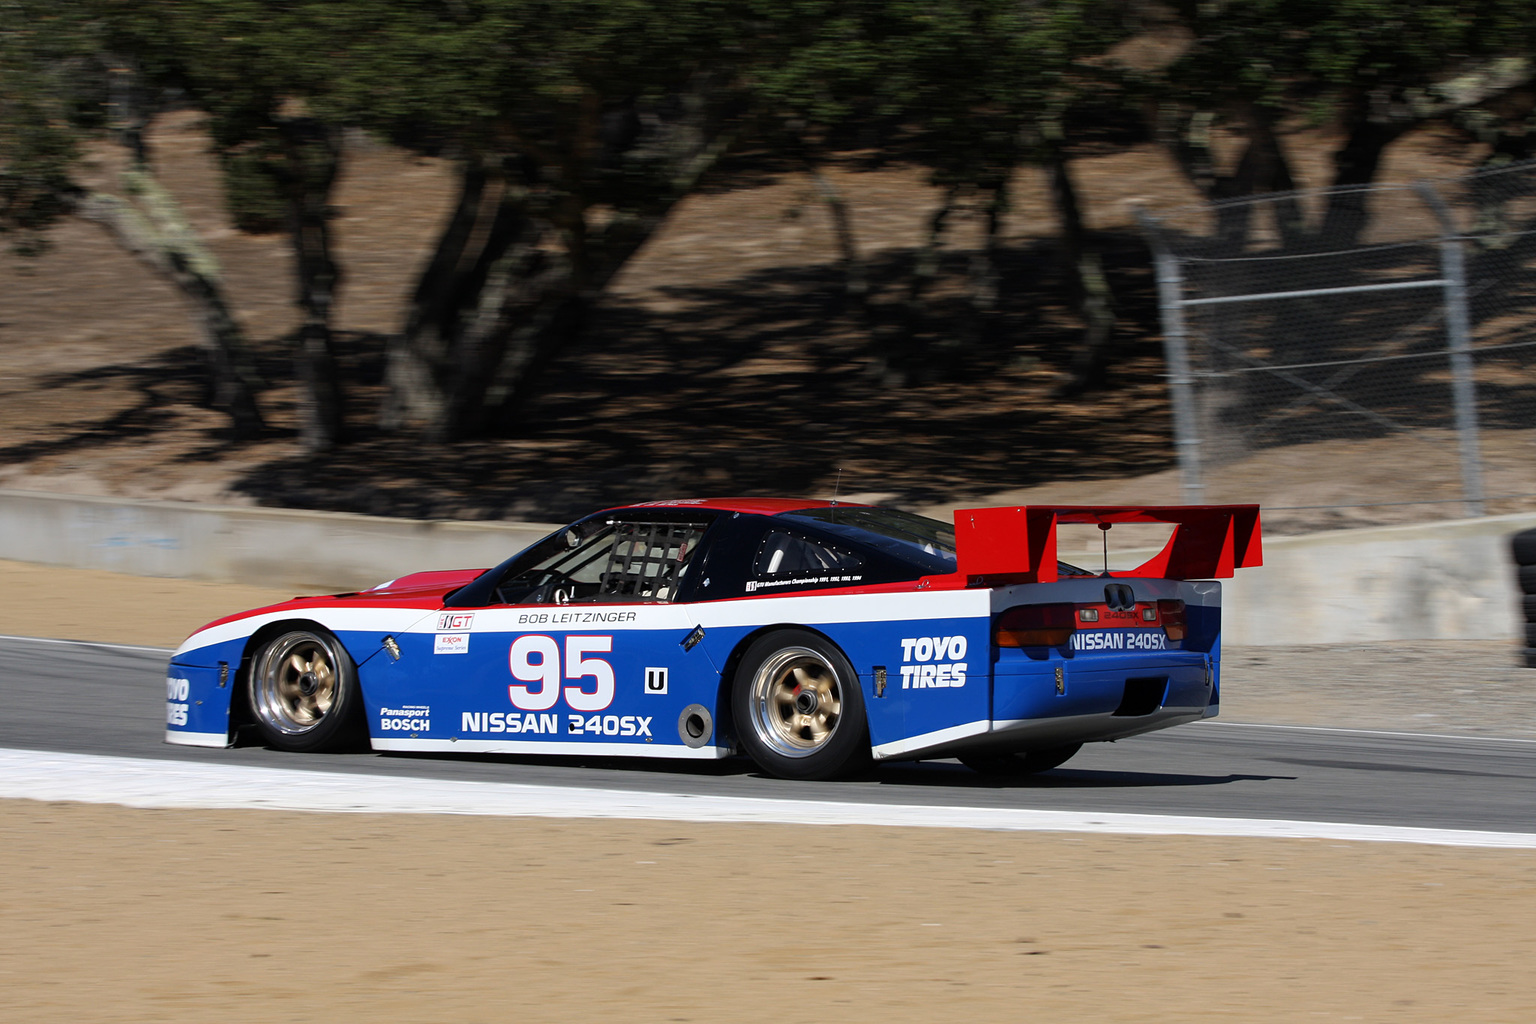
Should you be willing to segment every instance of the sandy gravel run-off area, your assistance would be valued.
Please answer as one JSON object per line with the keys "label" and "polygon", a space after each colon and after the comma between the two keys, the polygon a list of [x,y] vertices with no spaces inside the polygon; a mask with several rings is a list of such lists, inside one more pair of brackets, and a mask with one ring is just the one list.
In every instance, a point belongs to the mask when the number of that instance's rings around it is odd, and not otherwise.
{"label": "sandy gravel run-off area", "polygon": [[[1536,854],[1378,843],[1006,833],[927,829],[164,810],[0,800],[0,981],[8,1019],[23,1021],[387,1020],[542,1021],[1211,1020],[1529,1021],[1536,1018]],[[290,595],[258,589],[63,571],[0,563],[0,632],[168,646],[211,617]],[[1443,651],[1408,652],[1393,678],[1447,662]],[[1357,703],[1387,714],[1397,703],[1390,693]],[[1520,688],[1513,675],[1498,685],[1513,698]],[[1284,721],[1283,700],[1266,707]],[[1497,650],[1481,668],[1502,666]]]}
{"label": "sandy gravel run-off area", "polygon": [[1316,1020],[1529,1022],[1536,1010],[1529,965],[1536,954],[1536,856],[1388,844],[1077,836],[864,828],[146,810],[8,800],[0,805],[7,868],[0,881],[0,980],[12,1019],[61,1021],[342,1020],[481,1021]]}

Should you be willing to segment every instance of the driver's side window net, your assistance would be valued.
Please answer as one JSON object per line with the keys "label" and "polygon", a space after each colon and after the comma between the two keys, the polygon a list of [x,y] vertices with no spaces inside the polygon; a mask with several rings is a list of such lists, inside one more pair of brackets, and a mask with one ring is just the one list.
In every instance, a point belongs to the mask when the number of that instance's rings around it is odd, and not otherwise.
{"label": "driver's side window net", "polygon": [[705,530],[705,524],[666,522],[622,522],[614,524],[614,541],[609,551],[606,564],[599,577],[599,595],[603,597],[666,601],[672,599],[688,569],[691,557]]}

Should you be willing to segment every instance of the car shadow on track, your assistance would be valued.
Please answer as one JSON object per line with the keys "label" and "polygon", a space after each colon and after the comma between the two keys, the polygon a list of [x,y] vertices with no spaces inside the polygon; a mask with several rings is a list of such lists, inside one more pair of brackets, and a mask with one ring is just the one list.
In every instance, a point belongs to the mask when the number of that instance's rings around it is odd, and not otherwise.
{"label": "car shadow on track", "polygon": [[918,762],[883,766],[866,776],[867,780],[886,784],[964,789],[1094,789],[1187,787],[1222,785],[1241,782],[1297,781],[1297,776],[1287,776],[1229,773],[1221,775],[1138,771],[1060,768],[1038,774],[1015,777],[1003,777],[979,773],[956,763]]}
{"label": "car shadow on track", "polygon": [[[845,786],[905,786],[962,789],[1097,789],[1211,786],[1242,782],[1296,781],[1296,776],[1227,773],[1221,775],[1063,768],[1024,777],[999,777],[978,773],[954,761],[919,761],[877,765],[846,778],[815,783],[832,791]],[[617,773],[632,776],[699,778],[752,778],[783,785],[785,781],[762,772],[751,760],[740,756],[708,761],[683,761],[634,758],[484,754],[424,754],[393,752],[380,756],[389,760],[442,761],[552,769],[580,769],[592,772],[589,784],[600,788]],[[560,782],[579,784],[582,780],[574,774]]]}
{"label": "car shadow on track", "polygon": [[532,768],[603,770],[652,775],[674,775],[690,777],[720,777],[759,775],[756,765],[744,757],[693,761],[664,758],[637,758],[563,755],[521,754],[491,754],[388,751],[375,755],[385,760],[518,766]]}

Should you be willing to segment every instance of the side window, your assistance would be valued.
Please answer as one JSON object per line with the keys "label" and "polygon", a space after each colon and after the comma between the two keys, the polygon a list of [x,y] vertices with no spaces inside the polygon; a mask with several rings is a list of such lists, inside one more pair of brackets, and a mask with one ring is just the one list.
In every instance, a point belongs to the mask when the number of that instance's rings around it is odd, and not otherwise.
{"label": "side window", "polygon": [[623,598],[669,601],[675,594],[679,583],[687,573],[692,556],[705,529],[703,524],[681,523],[626,523],[615,523],[614,541],[599,580],[599,594],[606,598]]}
{"label": "side window", "polygon": [[772,529],[764,537],[755,556],[747,586],[748,591],[800,586],[843,586],[863,581],[863,560],[856,554],[825,541],[782,529]]}

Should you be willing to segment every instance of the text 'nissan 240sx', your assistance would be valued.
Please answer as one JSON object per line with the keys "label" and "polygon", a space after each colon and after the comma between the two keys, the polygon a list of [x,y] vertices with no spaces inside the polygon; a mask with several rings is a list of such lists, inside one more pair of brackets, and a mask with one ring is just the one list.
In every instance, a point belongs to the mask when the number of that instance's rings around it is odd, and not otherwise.
{"label": "text 'nissan 240sx'", "polygon": [[[1111,740],[1213,716],[1219,700],[1221,578],[1262,562],[1258,506],[1099,507],[1039,506],[959,510],[951,525],[890,508],[786,500],[740,499],[661,502],[606,510],[573,523],[489,570],[418,572],[363,592],[300,599],[219,620],[182,643],[168,667],[168,742],[226,747],[244,732],[273,747],[298,751],[344,748],[365,738],[374,750],[718,758],[741,750],[770,774],[828,779],[874,760],[956,757],[976,770],[1017,774],[1053,768],[1090,741]],[[1133,570],[1095,573],[1057,561],[1057,524],[1173,523],[1163,550]]]}

